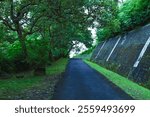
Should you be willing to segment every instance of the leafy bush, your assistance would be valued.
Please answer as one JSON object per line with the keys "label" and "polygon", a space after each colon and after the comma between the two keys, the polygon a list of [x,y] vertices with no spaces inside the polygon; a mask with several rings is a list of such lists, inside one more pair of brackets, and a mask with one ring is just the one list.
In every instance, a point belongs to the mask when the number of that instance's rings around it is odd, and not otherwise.
{"label": "leafy bush", "polygon": [[22,71],[28,68],[29,67],[28,65],[32,66],[32,68],[36,68],[40,66],[45,66],[49,59],[48,54],[48,42],[45,40],[31,38],[29,39],[28,39],[26,43],[27,43],[28,52],[28,56],[27,60],[24,59],[22,54],[20,42],[18,41],[13,42],[15,43],[10,43],[6,41],[0,44],[0,69],[1,71],[10,72],[17,72]]}
{"label": "leafy bush", "polygon": [[34,38],[30,39],[27,40],[28,56],[28,62],[32,67],[33,68],[42,67],[42,66],[44,67],[48,62],[49,58],[48,54],[49,56],[48,52],[49,48],[48,49],[48,44],[47,40],[38,39]]}
{"label": "leafy bush", "polygon": [[20,65],[23,61],[21,60],[23,60],[21,52],[21,47],[19,42],[17,41],[13,42],[15,43],[10,43],[6,41],[1,44],[0,45],[0,61],[1,71],[9,72],[13,72],[19,70],[21,70],[22,69]]}

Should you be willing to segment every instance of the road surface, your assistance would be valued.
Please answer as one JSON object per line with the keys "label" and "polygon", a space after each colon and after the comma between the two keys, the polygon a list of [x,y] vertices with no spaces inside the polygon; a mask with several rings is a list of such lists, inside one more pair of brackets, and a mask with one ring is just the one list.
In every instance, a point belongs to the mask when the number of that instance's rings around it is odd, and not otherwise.
{"label": "road surface", "polygon": [[132,98],[119,88],[106,79],[105,77],[93,69],[91,68],[81,60],[79,59],[70,59],[70,60],[67,66],[66,71],[62,80],[60,80],[56,88],[55,93],[53,99],[56,100],[127,100],[132,99]]}

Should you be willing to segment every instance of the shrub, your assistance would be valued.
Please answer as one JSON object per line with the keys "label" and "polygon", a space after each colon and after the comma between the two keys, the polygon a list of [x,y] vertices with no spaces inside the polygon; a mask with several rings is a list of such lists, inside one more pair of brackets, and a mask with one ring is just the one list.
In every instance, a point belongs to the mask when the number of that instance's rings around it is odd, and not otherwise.
{"label": "shrub", "polygon": [[48,54],[49,56],[48,51],[48,42],[45,40],[40,39],[36,39],[32,38],[34,39],[28,39],[27,43],[28,53],[28,60],[27,58],[28,63],[33,67],[31,68],[35,68],[35,69],[39,67],[44,67],[48,62],[49,58]]}

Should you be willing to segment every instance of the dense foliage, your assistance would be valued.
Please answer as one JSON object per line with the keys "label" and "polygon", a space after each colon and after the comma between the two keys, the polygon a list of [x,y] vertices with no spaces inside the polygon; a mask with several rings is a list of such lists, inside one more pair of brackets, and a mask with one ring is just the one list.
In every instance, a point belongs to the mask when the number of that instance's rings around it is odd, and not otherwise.
{"label": "dense foliage", "polygon": [[34,1],[18,0],[9,0],[5,1],[0,1],[0,15],[1,13],[0,20],[0,51],[0,71],[11,72],[28,69],[29,68],[35,68],[41,66],[45,66],[50,60],[50,62],[56,59],[63,57],[67,57],[73,45],[73,41],[79,41],[83,43],[87,46],[91,46],[92,41],[90,31],[87,30],[87,24],[82,22],[86,19],[84,15],[85,14],[82,8],[85,1],[81,2],[65,0],[38,0]]}
{"label": "dense foliage", "polygon": [[117,8],[115,12],[113,10],[112,12],[113,16],[110,18],[107,17],[106,19],[108,19],[108,23],[105,24],[105,26],[101,26],[98,30],[97,33],[99,42],[109,38],[117,35],[121,33],[124,33],[131,30],[136,28],[136,27],[145,25],[146,24],[150,21],[150,1],[148,0],[127,0],[119,7],[115,7]]}
{"label": "dense foliage", "polygon": [[95,0],[81,0],[83,1],[75,0],[33,0],[29,1],[25,0],[5,0],[0,2],[0,61],[0,72],[12,72],[21,71],[33,68],[35,69],[39,67],[43,67],[52,62],[62,57],[67,57],[72,49],[79,43],[83,43],[88,48],[92,46],[93,39],[91,37],[91,31],[87,29],[94,26],[96,19],[100,21],[104,21],[104,19],[97,16],[103,14],[103,15],[107,12],[101,12],[100,9],[108,9],[107,4],[104,0],[99,1]]}
{"label": "dense foliage", "polygon": [[13,72],[22,71],[30,69],[35,69],[39,67],[44,67],[54,61],[62,57],[68,57],[71,50],[75,48],[79,51],[77,44],[82,43],[88,48],[92,47],[93,40],[91,37],[91,31],[87,29],[94,27],[98,29],[97,33],[99,42],[100,41],[132,29],[137,26],[143,24],[150,19],[150,0],[127,0],[124,4],[120,6],[119,0],[61,0],[33,0],[29,1],[25,0],[4,0],[0,2],[0,65],[0,72]]}

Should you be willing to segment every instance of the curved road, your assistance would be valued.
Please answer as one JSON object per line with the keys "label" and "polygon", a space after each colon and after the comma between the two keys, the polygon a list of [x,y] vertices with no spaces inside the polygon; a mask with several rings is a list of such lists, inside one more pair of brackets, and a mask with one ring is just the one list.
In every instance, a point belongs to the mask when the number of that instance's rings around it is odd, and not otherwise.
{"label": "curved road", "polygon": [[119,88],[110,82],[102,75],[96,71],[91,68],[81,60],[79,59],[70,59],[70,60],[66,69],[66,71],[64,75],[64,77],[58,84],[56,88],[55,93],[53,99],[56,100],[122,100],[133,99],[129,96]]}

